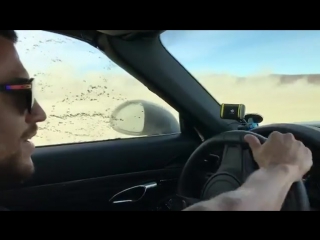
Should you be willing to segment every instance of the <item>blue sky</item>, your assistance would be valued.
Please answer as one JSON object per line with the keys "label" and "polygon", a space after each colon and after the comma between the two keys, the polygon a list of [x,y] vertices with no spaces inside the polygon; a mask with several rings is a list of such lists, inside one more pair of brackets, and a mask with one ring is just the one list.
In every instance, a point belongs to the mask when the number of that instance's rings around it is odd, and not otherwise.
{"label": "blue sky", "polygon": [[[320,31],[204,31],[170,31],[166,31],[161,37],[164,46],[191,72],[203,72],[226,73],[241,76],[253,74],[264,71],[287,74],[303,74],[320,73]],[[36,69],[44,69],[48,66],[52,65],[52,60],[57,61],[61,60],[65,63],[71,63],[78,69],[80,75],[83,71],[106,70],[110,67],[112,71],[122,71],[116,67],[98,50],[87,44],[77,40],[55,34],[39,31],[18,31],[20,40],[17,46],[21,58],[27,68]]]}
{"label": "blue sky", "polygon": [[226,31],[204,31],[167,31],[162,35],[161,39],[165,47],[188,69],[192,72],[197,71],[201,72],[205,71],[221,73],[228,73],[240,76],[251,74],[262,71],[287,74],[301,74],[320,73],[320,31]]}

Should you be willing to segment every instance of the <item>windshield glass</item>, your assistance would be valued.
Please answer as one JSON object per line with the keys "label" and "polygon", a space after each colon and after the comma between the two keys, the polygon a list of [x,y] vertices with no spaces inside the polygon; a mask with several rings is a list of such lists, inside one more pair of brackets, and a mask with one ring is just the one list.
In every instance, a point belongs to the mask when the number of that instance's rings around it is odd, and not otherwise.
{"label": "windshield glass", "polygon": [[226,103],[245,104],[247,113],[260,113],[264,119],[262,124],[300,122],[320,121],[320,83],[320,31],[199,31],[187,31],[167,30],[161,36],[161,40],[165,48],[186,68],[219,103]]}

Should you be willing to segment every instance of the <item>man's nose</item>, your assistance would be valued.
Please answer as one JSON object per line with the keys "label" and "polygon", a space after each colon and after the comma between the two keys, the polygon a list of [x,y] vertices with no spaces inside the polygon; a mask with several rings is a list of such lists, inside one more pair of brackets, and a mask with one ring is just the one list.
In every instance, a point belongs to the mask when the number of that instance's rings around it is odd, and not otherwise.
{"label": "man's nose", "polygon": [[43,109],[35,99],[35,101],[33,107],[30,114],[27,114],[26,118],[26,122],[29,123],[34,123],[41,122],[45,121],[47,117],[45,111]]}

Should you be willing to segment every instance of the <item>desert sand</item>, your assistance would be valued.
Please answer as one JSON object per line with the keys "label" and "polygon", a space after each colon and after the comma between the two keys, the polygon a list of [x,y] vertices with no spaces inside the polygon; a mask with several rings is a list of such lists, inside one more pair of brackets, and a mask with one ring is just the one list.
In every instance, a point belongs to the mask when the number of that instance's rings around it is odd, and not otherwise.
{"label": "desert sand", "polygon": [[[123,102],[130,100],[143,99],[157,104],[167,109],[178,119],[178,113],[158,96],[148,90],[145,86],[125,72],[118,74],[111,74],[106,71],[89,73],[79,78],[76,77],[75,70],[69,67],[55,64],[55,68],[50,69],[41,75],[37,74],[37,78],[35,90],[35,95],[38,101],[47,113],[47,119],[44,123],[39,123],[39,130],[38,134],[34,139],[34,143],[38,146],[83,142],[106,140],[120,138],[128,138],[132,136],[122,134],[115,131],[110,127],[110,117],[114,109]],[[62,72],[67,73],[62,76]]]}
{"label": "desert sand", "polygon": [[[19,41],[17,46],[20,57],[31,77],[35,77],[36,93],[36,98],[45,110],[47,114],[47,120],[39,125],[39,131],[34,140],[35,144],[40,146],[95,141],[132,137],[114,131],[110,125],[110,117],[112,112],[117,106],[126,101],[140,99],[158,104],[169,110],[178,120],[178,113],[156,95],[150,91],[142,84],[112,62],[101,52],[84,42],[64,36],[41,31],[19,31]],[[285,122],[320,121],[320,75],[301,75],[277,74],[270,72],[265,72],[240,78],[229,74],[218,74],[214,72],[192,73],[219,103],[239,103],[246,104],[246,113],[260,113],[264,118],[263,124]]]}
{"label": "desert sand", "polygon": [[[111,73],[107,71],[95,72],[89,72],[84,76],[76,77],[75,70],[60,63],[38,75],[36,85],[36,97],[46,112],[48,117],[46,122],[39,124],[39,132],[34,141],[37,146],[94,141],[133,137],[115,132],[110,126],[110,117],[114,108],[127,100],[140,99],[146,100],[160,105],[172,112],[178,119],[178,113],[156,95],[148,90],[145,86],[125,72],[121,73]],[[320,98],[320,76],[296,76],[274,75],[270,74],[264,75],[249,76],[245,78],[239,78],[225,74],[202,73],[195,75],[206,89],[221,103],[241,103],[246,105],[246,112],[253,112],[261,114],[264,118],[263,124],[279,122],[289,122],[312,121],[320,120],[320,106],[318,102]]]}

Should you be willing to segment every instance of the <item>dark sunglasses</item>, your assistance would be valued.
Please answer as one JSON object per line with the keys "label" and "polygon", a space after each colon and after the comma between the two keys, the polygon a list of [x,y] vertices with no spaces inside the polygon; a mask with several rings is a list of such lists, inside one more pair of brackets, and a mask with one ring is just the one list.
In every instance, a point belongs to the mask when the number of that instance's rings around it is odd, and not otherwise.
{"label": "dark sunglasses", "polygon": [[22,108],[27,109],[30,114],[34,104],[33,83],[34,78],[29,79],[21,78],[16,78],[18,79],[14,79],[12,83],[4,84],[0,84],[0,92],[12,93],[13,94],[17,96],[22,97],[22,102],[18,103],[23,105],[22,106]]}

